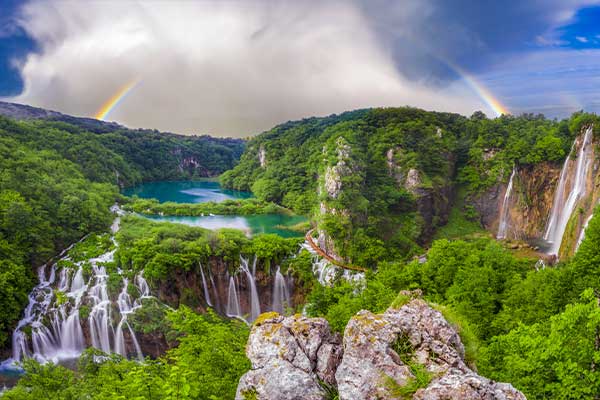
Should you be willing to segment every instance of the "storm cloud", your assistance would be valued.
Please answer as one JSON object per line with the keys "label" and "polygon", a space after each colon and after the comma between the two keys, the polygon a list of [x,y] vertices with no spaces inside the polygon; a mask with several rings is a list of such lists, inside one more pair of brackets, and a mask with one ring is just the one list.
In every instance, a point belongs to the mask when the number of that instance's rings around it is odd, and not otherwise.
{"label": "storm cloud", "polygon": [[29,35],[38,43],[39,51],[28,56],[20,67],[24,82],[24,92],[12,100],[78,115],[93,116],[103,102],[129,81],[140,79],[140,83],[108,118],[133,127],[148,127],[177,132],[243,136],[264,130],[279,122],[314,115],[323,115],[364,107],[409,105],[467,113],[485,106],[467,89],[459,86],[440,91],[409,80],[398,70],[394,56],[383,44],[360,8],[355,3],[341,2],[161,2],[83,2],[42,1],[28,3],[22,10],[20,22]]}

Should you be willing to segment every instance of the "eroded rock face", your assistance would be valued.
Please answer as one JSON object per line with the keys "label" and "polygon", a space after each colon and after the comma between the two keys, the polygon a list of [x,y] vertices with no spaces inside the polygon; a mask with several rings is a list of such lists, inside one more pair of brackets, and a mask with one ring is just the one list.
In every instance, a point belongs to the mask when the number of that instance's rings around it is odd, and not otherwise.
{"label": "eroded rock face", "polygon": [[334,385],[335,370],[340,361],[342,348],[339,335],[332,334],[326,320],[321,318],[309,318],[301,316],[284,317],[276,313],[266,313],[259,318],[253,327],[246,348],[246,353],[252,364],[252,368],[240,380],[235,398],[241,400],[253,392],[260,399],[276,400],[299,399],[316,400],[325,398],[326,393],[319,381]]}
{"label": "eroded rock face", "polygon": [[496,384],[474,373],[464,362],[464,348],[457,332],[444,318],[441,313],[433,309],[420,299],[415,299],[398,309],[389,308],[384,314],[377,315],[367,311],[361,311],[349,321],[344,334],[344,357],[336,373],[336,378],[340,399],[387,399],[398,398],[393,394],[394,387],[405,386],[415,378],[413,368],[417,365],[422,366],[432,379],[428,386],[417,390],[413,399],[526,399],[522,394],[507,384]]}
{"label": "eroded rock face", "polygon": [[400,308],[391,308],[381,315],[362,310],[354,316],[346,326],[343,343],[343,358],[339,338],[331,333],[327,322],[323,319],[297,316],[285,318],[276,314],[263,316],[252,330],[247,347],[247,354],[252,363],[252,369],[241,378],[236,399],[244,399],[244,394],[255,393],[258,399],[325,399],[325,393],[319,381],[338,388],[340,400],[376,399],[380,400],[399,398],[393,390],[413,382],[418,369],[430,377],[429,383],[415,391],[411,398],[421,400],[467,399],[478,400],[525,400],[525,396],[509,384],[494,382],[477,374],[468,367],[464,360],[464,347],[457,332],[444,318],[440,312],[432,308],[424,301],[414,297],[416,293],[405,293],[411,300]]}

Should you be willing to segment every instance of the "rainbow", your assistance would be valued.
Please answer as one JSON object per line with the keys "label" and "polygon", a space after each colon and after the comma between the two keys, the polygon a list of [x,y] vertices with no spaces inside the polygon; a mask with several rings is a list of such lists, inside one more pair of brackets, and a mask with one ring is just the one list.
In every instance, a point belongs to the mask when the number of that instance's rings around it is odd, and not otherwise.
{"label": "rainbow", "polygon": [[496,98],[493,95],[489,90],[472,75],[467,72],[453,63],[446,61],[448,66],[455,70],[463,80],[479,97],[498,117],[504,114],[506,115],[510,114],[507,108]]}
{"label": "rainbow", "polygon": [[123,86],[103,104],[100,108],[96,113],[94,117],[99,120],[105,120],[106,118],[126,96],[138,85],[140,81],[139,78],[131,81]]}

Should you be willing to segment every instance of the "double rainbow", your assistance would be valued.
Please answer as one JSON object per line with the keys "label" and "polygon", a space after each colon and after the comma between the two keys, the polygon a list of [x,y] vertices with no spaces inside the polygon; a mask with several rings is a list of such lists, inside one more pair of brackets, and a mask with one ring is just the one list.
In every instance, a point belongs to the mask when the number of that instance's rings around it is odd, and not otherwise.
{"label": "double rainbow", "polygon": [[140,82],[140,79],[135,79],[120,87],[118,91],[106,101],[96,113],[94,118],[100,120],[105,120],[107,117],[123,100]]}
{"label": "double rainbow", "polygon": [[[493,95],[488,89],[473,76],[462,69],[453,63],[446,61],[446,64],[462,77],[463,81],[470,87],[487,106],[498,116],[509,113],[508,109],[497,99]],[[140,78],[137,78],[120,87],[118,91],[106,101],[96,113],[95,118],[99,120],[105,120],[108,116],[127,96],[140,82]]]}

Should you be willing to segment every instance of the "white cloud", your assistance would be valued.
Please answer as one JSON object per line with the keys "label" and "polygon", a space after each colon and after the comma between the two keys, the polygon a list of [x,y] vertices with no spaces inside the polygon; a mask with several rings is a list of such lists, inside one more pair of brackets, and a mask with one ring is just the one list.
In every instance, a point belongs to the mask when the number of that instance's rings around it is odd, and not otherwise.
{"label": "white cloud", "polygon": [[469,113],[486,107],[466,88],[454,85],[442,93],[401,77],[396,68],[392,55],[382,47],[360,11],[351,3],[216,2],[34,1],[23,7],[22,25],[40,46],[41,52],[29,56],[21,68],[26,88],[21,95],[11,100],[82,116],[93,116],[102,103],[127,82],[139,78],[141,82],[108,118],[132,127],[148,127],[177,132],[243,136],[261,131],[283,121],[365,107],[411,105],[432,109]]}
{"label": "white cloud", "polygon": [[581,36],[576,36],[575,39],[580,42],[583,43],[588,43],[588,38]]}

